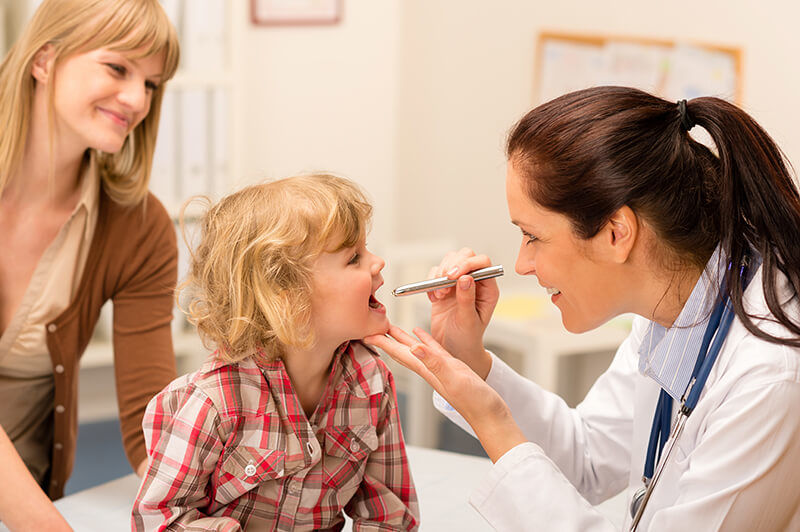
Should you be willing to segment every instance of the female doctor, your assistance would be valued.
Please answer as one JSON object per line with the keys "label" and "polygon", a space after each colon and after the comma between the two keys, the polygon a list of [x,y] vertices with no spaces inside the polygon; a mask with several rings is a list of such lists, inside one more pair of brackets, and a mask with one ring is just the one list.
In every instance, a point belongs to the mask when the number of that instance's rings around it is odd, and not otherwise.
{"label": "female doctor", "polygon": [[[698,98],[676,104],[628,87],[599,87],[567,94],[530,111],[513,129],[508,140],[506,191],[511,220],[523,234],[515,271],[534,276],[548,290],[567,330],[580,334],[622,313],[636,313],[632,329],[609,367],[576,409],[518,374],[483,347],[482,338],[500,293],[494,280],[476,283],[465,273],[490,265],[490,259],[466,249],[448,254],[430,274],[459,280],[455,286],[432,294],[431,334],[415,328],[416,338],[393,326],[388,335],[365,339],[421,375],[435,388],[438,409],[477,436],[495,465],[469,501],[497,530],[612,530],[616,528],[591,506],[626,490],[630,504],[625,516],[625,530],[800,530],[800,491],[795,480],[800,463],[800,245],[800,197],[778,147],[753,119],[733,105],[717,98]],[[697,125],[707,130],[714,142],[715,152],[692,139],[688,132]]]}

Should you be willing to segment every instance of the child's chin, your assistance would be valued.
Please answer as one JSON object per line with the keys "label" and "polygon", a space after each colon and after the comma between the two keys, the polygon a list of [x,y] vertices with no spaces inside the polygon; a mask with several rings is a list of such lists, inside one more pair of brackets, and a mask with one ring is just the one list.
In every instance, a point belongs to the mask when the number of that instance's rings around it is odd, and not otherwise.
{"label": "child's chin", "polygon": [[372,328],[363,337],[374,335],[383,335],[388,333],[390,326],[388,319],[385,319],[382,324]]}

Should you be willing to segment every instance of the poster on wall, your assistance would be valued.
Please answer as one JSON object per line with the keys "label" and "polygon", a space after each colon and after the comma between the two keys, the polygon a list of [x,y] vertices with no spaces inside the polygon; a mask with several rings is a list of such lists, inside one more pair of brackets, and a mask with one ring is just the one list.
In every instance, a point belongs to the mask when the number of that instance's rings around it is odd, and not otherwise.
{"label": "poster on wall", "polygon": [[251,0],[251,18],[254,25],[316,25],[335,24],[339,22],[341,15],[341,0]]}
{"label": "poster on wall", "polygon": [[536,101],[540,103],[572,91],[588,87],[604,85],[622,85],[640,88],[670,100],[689,99],[701,96],[715,96],[738,102],[741,98],[741,53],[737,48],[624,37],[609,37],[545,33],[539,38],[539,56],[537,68]]}

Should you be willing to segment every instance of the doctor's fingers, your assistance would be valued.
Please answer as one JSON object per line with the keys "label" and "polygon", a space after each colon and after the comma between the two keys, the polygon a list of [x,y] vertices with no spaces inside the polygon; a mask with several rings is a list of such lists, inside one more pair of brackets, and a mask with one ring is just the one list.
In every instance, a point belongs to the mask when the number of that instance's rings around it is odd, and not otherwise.
{"label": "doctor's fingers", "polygon": [[[492,264],[490,258],[484,254],[478,255],[471,249],[466,247],[456,252],[450,252],[444,257],[439,266],[432,270],[433,277],[447,277],[454,280],[473,271],[490,266]],[[444,288],[435,291],[436,296],[440,299],[450,293],[454,289],[450,288]]]}
{"label": "doctor's fingers", "polygon": [[431,375],[431,379],[426,378],[441,396],[462,414],[481,411],[486,396],[484,392],[492,389],[466,363],[454,357],[447,351],[429,334],[416,327],[413,332],[421,339],[422,343],[411,347],[410,352],[420,359]]}
{"label": "doctor's fingers", "polygon": [[[442,393],[441,384],[437,378],[427,369],[421,360],[410,352],[411,346],[420,346],[419,341],[415,339],[397,327],[391,327],[395,330],[390,329],[389,336],[375,335],[364,338],[364,342],[369,345],[377,347],[387,353],[390,357],[403,366],[419,375],[430,384],[433,388]],[[402,337],[402,341],[397,341],[396,336]]]}

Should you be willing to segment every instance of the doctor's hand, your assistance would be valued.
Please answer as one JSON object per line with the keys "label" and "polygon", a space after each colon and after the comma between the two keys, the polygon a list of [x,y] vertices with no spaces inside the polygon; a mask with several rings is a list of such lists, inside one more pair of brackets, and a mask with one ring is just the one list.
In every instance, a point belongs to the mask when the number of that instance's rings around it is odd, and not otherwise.
{"label": "doctor's hand", "polygon": [[436,341],[442,345],[447,351],[464,362],[484,380],[487,376],[491,367],[491,357],[483,347],[483,336],[499,297],[499,290],[496,280],[492,279],[478,282],[466,273],[490,266],[492,261],[485,255],[476,255],[474,251],[465,247],[461,251],[448,253],[437,267],[430,269],[430,278],[446,276],[451,279],[459,279],[456,285],[427,293],[432,304],[431,315],[431,332]]}
{"label": "doctor's hand", "polygon": [[508,407],[498,393],[467,365],[447,352],[431,335],[419,328],[414,329],[415,338],[398,327],[391,325],[387,336],[377,335],[369,336],[363,339],[366,344],[380,348],[402,365],[420,375],[454,408],[461,414],[474,431],[491,460],[496,461],[507,451],[526,440],[513,418]]}

